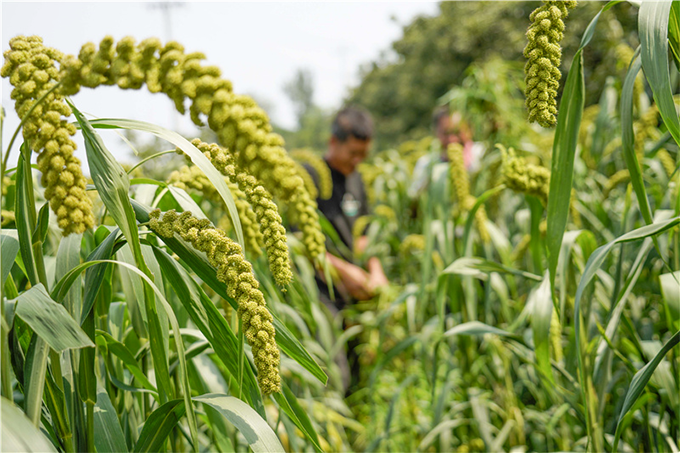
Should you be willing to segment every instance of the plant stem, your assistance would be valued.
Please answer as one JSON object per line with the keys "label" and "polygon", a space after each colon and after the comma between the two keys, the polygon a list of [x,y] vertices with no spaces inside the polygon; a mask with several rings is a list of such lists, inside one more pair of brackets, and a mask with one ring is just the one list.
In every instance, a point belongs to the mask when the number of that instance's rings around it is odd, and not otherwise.
{"label": "plant stem", "polygon": [[27,378],[27,383],[24,390],[25,400],[25,412],[27,416],[33,423],[36,427],[40,427],[40,419],[42,403],[42,399],[45,383],[45,377],[47,369],[47,361],[50,349],[46,342],[41,338],[34,334],[31,341],[27,355],[27,364],[29,372]]}
{"label": "plant stem", "polygon": [[13,401],[13,395],[11,381],[11,370],[10,353],[8,339],[9,329],[4,317],[4,296],[2,299],[2,312],[3,314],[1,320],[1,348],[0,353],[1,365],[1,395],[11,401]]}
{"label": "plant stem", "polygon": [[129,175],[130,174],[137,168],[142,165],[148,161],[163,155],[171,153],[176,153],[176,151],[174,150],[165,150],[167,151],[162,151],[147,157],[143,159],[130,168],[126,173]]}
{"label": "plant stem", "polygon": [[89,401],[86,403],[87,411],[87,443],[88,451],[92,452],[96,451],[94,443],[94,413],[93,415],[94,408],[94,404]]}

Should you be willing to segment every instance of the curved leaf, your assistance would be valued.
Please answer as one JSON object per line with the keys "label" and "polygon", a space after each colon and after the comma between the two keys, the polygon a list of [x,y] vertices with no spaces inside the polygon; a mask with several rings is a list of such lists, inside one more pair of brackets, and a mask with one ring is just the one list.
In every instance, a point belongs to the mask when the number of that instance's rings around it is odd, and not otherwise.
{"label": "curved leaf", "polygon": [[80,326],[69,314],[63,306],[53,301],[41,283],[19,296],[14,313],[30,326],[38,336],[44,340],[51,348],[58,352],[70,349],[77,349],[87,347],[94,347],[94,344]]}
{"label": "curved leaf", "polygon": [[54,445],[49,441],[39,429],[35,427],[19,408],[15,406],[5,398],[0,398],[1,424],[1,450],[4,452],[56,452]]}
{"label": "curved leaf", "polygon": [[5,282],[15,260],[20,248],[19,241],[13,237],[3,234],[0,237],[0,251],[1,255],[0,266],[0,288],[4,288]]}
{"label": "curved leaf", "polygon": [[285,451],[278,438],[266,421],[254,410],[244,402],[234,397],[218,394],[207,394],[192,398],[193,400],[210,406],[215,409],[234,425],[245,438],[253,452],[285,452]]}
{"label": "curved leaf", "polygon": [[565,229],[567,224],[571,194],[575,153],[582,114],[585,101],[585,91],[582,50],[590,42],[601,14],[622,1],[609,1],[592,20],[584,33],[580,47],[574,56],[560,102],[552,153],[550,185],[547,210],[547,242],[551,289],[554,285],[559,254]]}
{"label": "curved leaf", "polygon": [[539,275],[515,269],[509,267],[492,261],[477,257],[464,257],[456,260],[450,265],[442,271],[442,274],[452,274],[467,275],[482,279],[486,279],[486,274],[494,272],[501,273],[507,273],[527,278],[539,282],[543,280]]}
{"label": "curved leaf", "polygon": [[153,452],[162,451],[164,443],[167,437],[174,428],[180,419],[185,413],[185,402],[181,399],[176,399],[167,402],[151,413],[151,414],[144,424],[140,435],[134,448],[134,452]]}
{"label": "curved leaf", "polygon": [[653,92],[653,96],[663,120],[676,143],[680,146],[680,122],[673,98],[668,59],[669,18],[671,10],[672,2],[668,1],[644,1],[641,6],[638,18],[638,33],[640,38],[642,65],[646,77]]}
{"label": "curved leaf", "polygon": [[124,435],[119,422],[117,414],[106,391],[100,387],[97,392],[97,402],[94,408],[94,443],[98,453],[103,453],[107,452],[116,453],[128,451]]}
{"label": "curved leaf", "polygon": [[[575,295],[574,308],[575,338],[579,373],[584,376],[584,367],[580,341],[580,311],[581,299],[585,290],[588,285],[594,278],[597,272],[601,267],[610,251],[616,244],[634,241],[654,236],[680,224],[680,217],[676,217],[669,220],[648,225],[629,232],[606,244],[600,247],[592,253],[585,267]],[[581,395],[585,407],[588,407],[588,395],[586,391],[585,386],[581,386]]]}
{"label": "curved leaf", "polygon": [[642,172],[634,148],[635,143],[633,127],[633,97],[635,80],[641,67],[641,62],[639,57],[636,52],[636,56],[633,60],[627,73],[622,90],[621,97],[621,115],[622,137],[622,145],[624,157],[630,176],[631,182],[635,191],[642,216],[647,224],[653,223],[653,217],[647,196],[642,176]]}
{"label": "curved leaf", "polygon": [[224,177],[200,151],[186,139],[177,133],[152,124],[140,121],[125,119],[99,119],[91,121],[92,127],[119,128],[142,131],[151,133],[171,143],[182,150],[192,161],[195,165],[199,167],[214,186],[224,201],[230,214],[232,224],[236,232],[237,240],[239,244],[245,251],[244,241],[241,224],[237,209],[232,195],[226,184]]}
{"label": "curved leaf", "polygon": [[671,338],[654,357],[654,358],[636,373],[632,379],[617,422],[617,426],[613,451],[617,451],[616,447],[621,434],[620,429],[620,425],[622,420],[642,393],[651,377],[658,366],[664,358],[667,353],[680,342],[680,331],[677,331]]}
{"label": "curved leaf", "polygon": [[448,337],[458,335],[476,336],[488,334],[493,334],[511,338],[519,338],[516,334],[488,325],[478,321],[472,321],[466,323],[460,324],[448,330],[444,333],[443,337]]}

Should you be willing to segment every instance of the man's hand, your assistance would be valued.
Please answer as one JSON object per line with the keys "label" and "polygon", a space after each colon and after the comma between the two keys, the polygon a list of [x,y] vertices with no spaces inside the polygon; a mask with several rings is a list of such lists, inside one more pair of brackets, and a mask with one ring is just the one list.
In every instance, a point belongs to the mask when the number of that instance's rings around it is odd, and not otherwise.
{"label": "man's hand", "polygon": [[351,296],[358,300],[368,300],[374,296],[370,282],[370,276],[367,272],[355,265],[348,263],[348,267],[346,269],[342,278],[342,282]]}
{"label": "man's hand", "polygon": [[361,300],[368,300],[374,296],[370,280],[370,275],[366,271],[355,265],[341,259],[327,252],[327,258],[331,264],[337,271],[342,284],[350,295],[356,299]]}
{"label": "man's hand", "polygon": [[390,283],[384,273],[380,260],[376,257],[371,257],[368,261],[367,265],[369,272],[369,277],[368,284],[372,292],[375,292],[376,289],[380,287],[386,286]]}

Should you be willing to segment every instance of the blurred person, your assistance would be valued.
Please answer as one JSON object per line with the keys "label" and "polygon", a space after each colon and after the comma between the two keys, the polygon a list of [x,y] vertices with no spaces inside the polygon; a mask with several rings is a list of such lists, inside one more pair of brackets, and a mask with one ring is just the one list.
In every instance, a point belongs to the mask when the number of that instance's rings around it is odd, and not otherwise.
{"label": "blurred person", "polygon": [[443,163],[448,163],[448,157],[447,150],[449,145],[457,143],[463,147],[463,155],[466,168],[469,172],[478,170],[484,149],[483,143],[473,141],[472,129],[467,121],[463,118],[463,114],[457,110],[451,111],[448,105],[436,107],[433,113],[432,120],[432,126],[436,140],[433,143],[431,152],[418,159],[414,168],[412,182],[407,194],[414,202],[422,195],[434,173],[439,173],[447,169],[449,165],[436,165]]}
{"label": "blurred person", "polygon": [[[367,111],[356,107],[346,107],[338,112],[331,126],[331,136],[323,159],[330,169],[333,186],[332,196],[328,199],[317,198],[318,207],[334,228],[342,242],[339,247],[330,240],[326,257],[338,273],[339,281],[334,284],[336,291],[335,301],[331,301],[328,285],[321,276],[318,278],[319,288],[325,304],[337,312],[347,306],[352,300],[366,300],[374,297],[376,288],[388,283],[380,262],[376,257],[368,257],[366,271],[355,264],[354,251],[361,253],[366,247],[368,239],[365,235],[359,237],[355,245],[352,232],[355,220],[370,213],[364,185],[360,173],[355,169],[368,156],[373,132],[373,120]],[[304,165],[319,188],[319,177],[312,167],[306,164]]]}
{"label": "blurred person", "polygon": [[[323,159],[330,170],[333,188],[331,197],[327,199],[317,198],[318,208],[334,228],[341,242],[337,244],[327,237],[327,250],[326,258],[337,274],[337,280],[330,282],[333,295],[322,271],[317,272],[316,279],[320,299],[333,315],[337,315],[340,311],[356,301],[367,300],[375,296],[379,287],[389,284],[378,257],[368,257],[365,269],[357,265],[355,254],[361,254],[369,243],[366,235],[360,236],[355,243],[353,235],[353,227],[357,218],[370,214],[365,188],[360,173],[356,171],[357,167],[368,155],[373,134],[373,122],[369,113],[363,109],[350,106],[339,111],[333,121],[327,149]],[[346,390],[351,385],[356,385],[358,374],[355,346],[350,343],[348,353],[351,370],[351,384],[346,365],[340,364]],[[319,189],[319,176],[309,164],[304,165]]]}

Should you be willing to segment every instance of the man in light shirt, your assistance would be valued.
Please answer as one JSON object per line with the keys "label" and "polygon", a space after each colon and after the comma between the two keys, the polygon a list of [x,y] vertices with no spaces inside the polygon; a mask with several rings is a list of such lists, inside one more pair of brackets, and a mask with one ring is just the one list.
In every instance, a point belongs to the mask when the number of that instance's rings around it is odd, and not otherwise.
{"label": "man in light shirt", "polygon": [[457,143],[463,145],[463,156],[466,167],[469,172],[473,172],[478,169],[484,149],[483,144],[472,141],[472,132],[469,125],[464,119],[460,111],[450,111],[448,106],[440,106],[434,112],[432,122],[436,139],[433,143],[431,152],[420,158],[416,163],[413,174],[412,184],[408,191],[409,198],[415,200],[420,197],[432,178],[441,174],[449,166],[437,164],[448,164],[447,148],[450,144]]}

